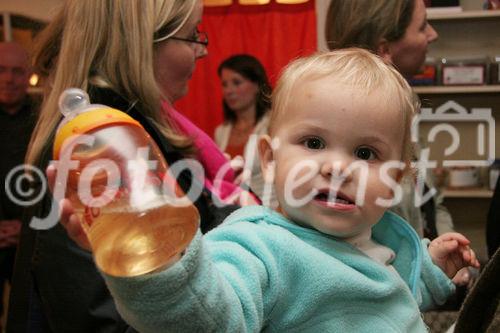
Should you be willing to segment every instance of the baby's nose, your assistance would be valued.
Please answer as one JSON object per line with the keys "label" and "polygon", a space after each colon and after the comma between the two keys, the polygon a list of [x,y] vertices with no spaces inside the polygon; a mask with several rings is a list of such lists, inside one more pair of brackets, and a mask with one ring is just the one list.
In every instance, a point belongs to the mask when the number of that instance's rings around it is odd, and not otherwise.
{"label": "baby's nose", "polygon": [[338,159],[339,160],[335,160],[325,161],[320,167],[320,173],[325,177],[331,180],[345,181],[351,179],[352,175],[349,167],[350,163],[346,160],[342,160]]}

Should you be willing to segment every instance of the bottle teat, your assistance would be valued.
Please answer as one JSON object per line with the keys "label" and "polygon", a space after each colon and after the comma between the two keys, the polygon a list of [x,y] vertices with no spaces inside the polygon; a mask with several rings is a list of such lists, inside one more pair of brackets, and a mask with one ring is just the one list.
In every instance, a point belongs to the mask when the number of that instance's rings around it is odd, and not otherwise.
{"label": "bottle teat", "polygon": [[88,94],[84,91],[80,89],[76,88],[71,88],[64,91],[61,95],[58,103],[60,112],[62,113],[65,118],[72,118],[74,117],[90,105],[89,98]]}

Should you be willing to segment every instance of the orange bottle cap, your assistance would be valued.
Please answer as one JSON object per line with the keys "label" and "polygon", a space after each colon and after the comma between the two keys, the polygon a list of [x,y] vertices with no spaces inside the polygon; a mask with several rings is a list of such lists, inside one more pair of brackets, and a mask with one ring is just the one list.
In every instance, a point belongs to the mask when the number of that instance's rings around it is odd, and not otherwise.
{"label": "orange bottle cap", "polygon": [[57,132],[54,143],[53,158],[57,160],[60,155],[60,151],[66,139],[79,134],[84,134],[98,128],[110,125],[123,124],[127,124],[143,128],[140,123],[122,111],[106,107],[100,107],[80,114],[75,117],[62,126]]}

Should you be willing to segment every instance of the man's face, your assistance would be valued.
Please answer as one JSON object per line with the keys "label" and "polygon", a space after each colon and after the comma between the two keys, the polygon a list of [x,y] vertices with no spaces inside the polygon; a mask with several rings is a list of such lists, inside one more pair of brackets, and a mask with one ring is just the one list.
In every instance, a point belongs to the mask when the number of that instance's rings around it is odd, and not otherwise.
{"label": "man's face", "polygon": [[29,84],[29,78],[31,73],[29,69],[28,58],[27,54],[17,45],[8,43],[0,45],[0,105],[6,108],[13,108],[20,104],[24,98]]}

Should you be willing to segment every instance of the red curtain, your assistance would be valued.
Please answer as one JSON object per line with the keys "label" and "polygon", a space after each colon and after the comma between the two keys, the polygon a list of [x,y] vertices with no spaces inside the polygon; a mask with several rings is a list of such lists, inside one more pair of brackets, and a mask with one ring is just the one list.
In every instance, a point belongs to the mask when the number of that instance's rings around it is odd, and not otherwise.
{"label": "red curtain", "polygon": [[212,137],[216,126],[221,123],[223,118],[220,82],[217,73],[217,66],[227,57],[237,53],[248,53],[258,58],[263,64],[273,86],[282,68],[291,60],[299,56],[309,54],[315,51],[317,47],[316,21],[314,1],[311,0],[303,4],[293,5],[278,4],[273,1],[267,5],[259,5],[247,6],[236,4],[219,7],[206,7],[204,11],[203,22],[199,29],[208,33],[209,39],[208,56],[197,62],[197,68],[189,85],[189,94],[176,104],[176,108]]}

